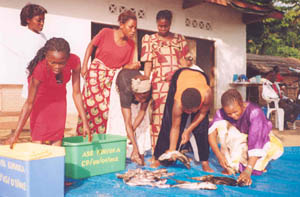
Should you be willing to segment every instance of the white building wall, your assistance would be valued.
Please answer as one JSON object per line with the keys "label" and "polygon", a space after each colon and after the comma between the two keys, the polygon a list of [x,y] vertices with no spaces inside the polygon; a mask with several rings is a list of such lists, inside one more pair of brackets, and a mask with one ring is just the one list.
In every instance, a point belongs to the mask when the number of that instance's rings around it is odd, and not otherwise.
{"label": "white building wall", "polygon": [[[159,10],[168,9],[173,11],[173,23],[170,31],[197,38],[207,39],[215,41],[215,62],[216,66],[215,75],[216,79],[215,84],[215,95],[217,95],[215,101],[215,107],[220,107],[220,97],[223,92],[228,89],[234,73],[241,74],[246,72],[246,26],[241,22],[241,13],[229,8],[206,3],[187,9],[182,10],[182,0],[81,0],[32,0],[29,2],[40,4],[48,10],[43,31],[48,38],[54,37],[63,37],[70,42],[72,52],[78,55],[83,60],[86,47],[90,40],[91,34],[91,21],[109,24],[118,24],[117,20],[118,14],[110,14],[108,7],[112,2],[118,6],[122,5],[128,8],[142,9],[146,12],[145,19],[138,19],[138,28],[148,30],[156,31],[156,14]],[[19,16],[20,10],[29,0],[0,0],[0,24],[1,28],[0,33],[0,40],[9,35],[14,35],[15,28],[20,25]],[[7,50],[0,47],[0,84],[19,83],[17,75],[18,71],[15,66],[9,66],[15,61],[10,59]],[[211,23],[213,29],[209,31],[198,28],[186,27],[185,22],[186,17],[200,21],[201,20]],[[71,83],[69,83],[68,90],[68,113],[77,113],[71,97]]]}

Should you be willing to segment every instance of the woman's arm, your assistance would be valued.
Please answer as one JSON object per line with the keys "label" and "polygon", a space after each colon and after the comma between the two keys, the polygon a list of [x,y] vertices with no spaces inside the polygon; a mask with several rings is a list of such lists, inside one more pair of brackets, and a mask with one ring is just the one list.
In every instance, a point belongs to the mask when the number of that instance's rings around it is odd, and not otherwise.
{"label": "woman's arm", "polygon": [[15,132],[9,140],[10,146],[10,148],[13,148],[14,143],[16,142],[23,128],[31,113],[34,101],[35,101],[36,94],[38,90],[39,84],[40,86],[40,81],[35,79],[32,77],[31,79],[28,97],[22,108],[17,125]]}
{"label": "woman's arm", "polygon": [[140,62],[134,62],[126,64],[123,68],[130,69],[134,69],[138,70],[141,66]]}
{"label": "woman's arm", "polygon": [[73,99],[78,112],[83,122],[83,135],[84,137],[87,133],[89,137],[89,141],[93,140],[92,139],[92,135],[90,129],[88,125],[87,120],[85,113],[85,110],[83,105],[82,96],[80,90],[80,64],[78,64],[75,69],[72,70],[72,79],[73,95]]}
{"label": "woman's arm", "polygon": [[144,118],[148,105],[148,102],[144,103],[141,103],[140,109],[137,116],[134,121],[133,126],[133,131],[137,130],[136,129],[140,124]]}
{"label": "woman's arm", "polygon": [[170,132],[170,141],[169,150],[167,151],[172,151],[176,150],[177,145],[180,131],[180,126],[181,120],[182,110],[176,102],[175,100],[174,102],[172,112],[172,124]]}
{"label": "woman's arm", "polygon": [[128,108],[121,107],[121,109],[123,117],[125,124],[127,135],[129,139],[133,146],[133,149],[135,153],[139,153],[137,144],[135,138],[134,134],[134,130],[131,122],[132,118],[131,117],[131,110],[132,109]]}
{"label": "woman's arm", "polygon": [[260,157],[250,156],[248,160],[248,163],[246,168],[245,169],[240,175],[237,180],[239,182],[241,182],[246,185],[250,185],[252,184],[251,175],[253,170],[253,166],[254,167],[256,163],[259,158]]}
{"label": "woman's arm", "polygon": [[88,66],[88,62],[91,55],[95,47],[92,42],[92,40],[88,45],[88,46],[85,53],[84,59],[82,65],[81,73],[82,77],[85,77],[86,71],[87,73]]}
{"label": "woman's arm", "polygon": [[152,68],[152,62],[145,62],[144,67],[144,76],[145,76],[149,79],[151,74]]}
{"label": "woman's arm", "polygon": [[225,169],[227,169],[229,167],[225,157],[224,156],[221,152],[218,146],[217,138],[218,132],[216,128],[213,132],[208,135],[208,141],[210,145],[211,148],[216,156],[218,160],[220,165]]}

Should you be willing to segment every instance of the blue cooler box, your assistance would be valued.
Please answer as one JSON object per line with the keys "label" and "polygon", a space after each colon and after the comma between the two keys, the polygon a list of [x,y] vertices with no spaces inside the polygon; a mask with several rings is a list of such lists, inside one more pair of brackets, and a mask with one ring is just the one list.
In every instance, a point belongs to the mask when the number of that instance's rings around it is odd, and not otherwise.
{"label": "blue cooler box", "polygon": [[64,163],[65,151],[63,147],[50,146],[31,143],[18,143],[20,144],[15,144],[14,149],[11,150],[8,145],[4,145],[0,146],[0,196],[9,197],[55,197],[64,196]]}

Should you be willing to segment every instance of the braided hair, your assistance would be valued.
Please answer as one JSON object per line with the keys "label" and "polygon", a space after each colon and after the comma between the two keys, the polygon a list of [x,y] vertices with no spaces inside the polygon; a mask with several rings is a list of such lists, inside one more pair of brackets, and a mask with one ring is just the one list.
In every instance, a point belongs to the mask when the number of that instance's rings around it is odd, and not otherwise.
{"label": "braided hair", "polygon": [[49,39],[42,48],[40,48],[35,56],[30,62],[27,68],[27,69],[29,72],[29,76],[31,76],[34,70],[38,63],[44,59],[48,51],[52,51],[65,52],[65,53],[68,57],[70,53],[70,48],[69,43],[65,40],[66,39],[53,37],[54,38]]}
{"label": "braided hair", "polygon": [[47,10],[41,6],[36,4],[27,4],[27,5],[23,7],[21,11],[20,16],[21,25],[23,26],[27,26],[27,19],[31,19],[36,16],[43,15],[47,13]]}

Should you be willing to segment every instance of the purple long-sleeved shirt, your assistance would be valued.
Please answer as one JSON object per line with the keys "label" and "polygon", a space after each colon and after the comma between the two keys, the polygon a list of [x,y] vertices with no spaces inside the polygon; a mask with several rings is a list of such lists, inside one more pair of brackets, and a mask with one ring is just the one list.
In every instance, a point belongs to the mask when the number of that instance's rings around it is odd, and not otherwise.
{"label": "purple long-sleeved shirt", "polygon": [[260,157],[264,155],[266,151],[263,151],[263,148],[266,143],[270,141],[269,134],[272,128],[272,123],[265,117],[264,113],[258,105],[248,102],[247,101],[247,106],[245,110],[238,120],[234,120],[227,115],[223,109],[219,109],[216,113],[214,117],[212,122],[210,123],[210,127],[216,122],[220,120],[226,120],[228,121],[243,133],[248,134],[248,152],[249,156],[256,156]]}

